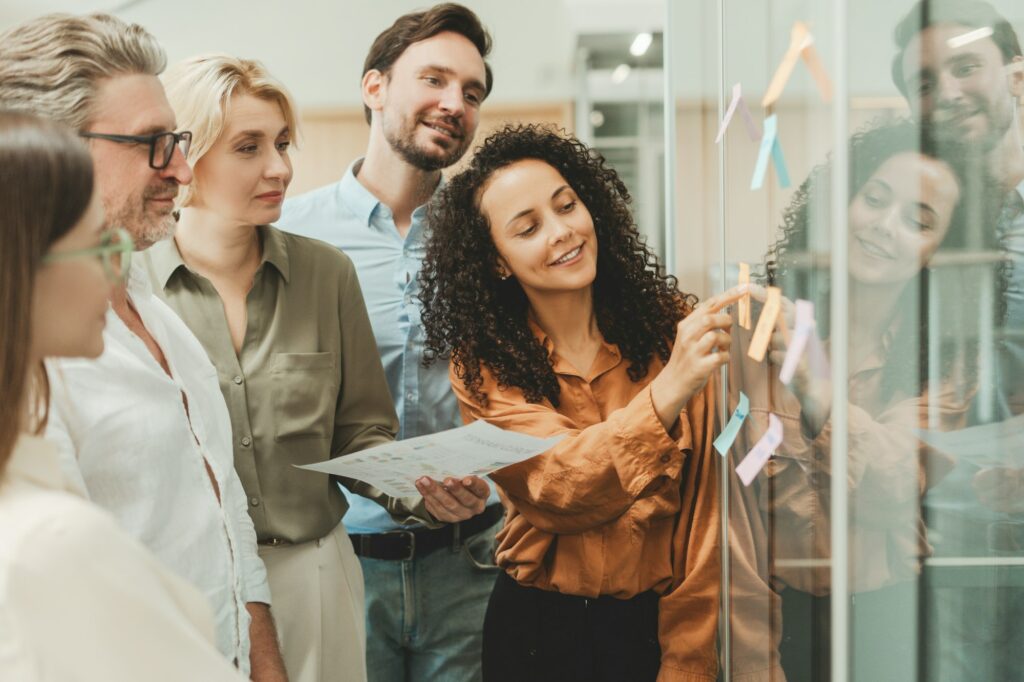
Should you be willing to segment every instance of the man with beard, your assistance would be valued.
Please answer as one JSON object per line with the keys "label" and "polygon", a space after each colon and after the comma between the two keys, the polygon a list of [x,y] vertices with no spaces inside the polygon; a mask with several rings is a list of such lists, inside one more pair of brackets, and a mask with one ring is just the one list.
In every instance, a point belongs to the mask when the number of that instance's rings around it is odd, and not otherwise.
{"label": "man with beard", "polygon": [[[196,338],[171,310],[154,296],[141,272],[124,263],[123,282],[114,289],[104,335],[104,353],[96,360],[62,360],[48,366],[53,398],[46,435],[61,449],[62,465],[69,484],[114,515],[120,524],[175,572],[198,587],[208,599],[215,619],[218,649],[254,680],[286,680],[269,607],[270,595],[244,492],[234,469],[230,420],[214,369]],[[172,212],[178,189],[193,177],[185,158],[191,133],[175,131],[175,118],[158,77],[167,62],[163,49],[143,28],[104,14],[85,16],[51,15],[32,20],[0,35],[0,107],[28,111],[66,123],[90,144],[98,190],[110,225],[127,230],[139,251],[172,234],[175,222]]]}
{"label": "man with beard", "polygon": [[[1018,105],[1024,91],[1024,59],[1015,29],[989,4],[979,0],[923,0],[914,5],[894,31],[898,52],[892,63],[893,78],[928,135],[978,169],[964,193],[976,230],[994,230],[1008,261],[1005,321],[1000,343],[980,351],[994,354],[995,395],[979,393],[972,420],[976,423],[1013,419],[1024,411],[1024,159]],[[925,656],[920,657],[921,679],[963,682],[1024,679],[1024,666],[1018,652],[1024,644],[1024,633],[1019,626],[1024,604],[1016,566],[997,569],[998,562],[1020,558],[1024,542],[1024,525],[1021,521],[1024,475],[1018,448],[1004,446],[997,456],[1005,463],[994,467],[987,436],[978,436],[977,445],[958,453],[957,467],[922,499],[930,542],[949,566],[925,568],[918,610]],[[1021,430],[1009,422],[991,425],[994,431]],[[978,301],[945,301],[944,306],[978,306]]]}
{"label": "man with beard", "polygon": [[1014,28],[987,3],[979,0],[922,0],[916,4],[898,25],[895,34],[898,51],[892,66],[893,81],[905,96],[915,117],[938,142],[948,147],[949,153],[970,157],[978,164],[978,186],[966,189],[982,197],[985,181],[995,181],[1004,199],[995,229],[1010,260],[1006,329],[997,416],[1024,413],[1024,339],[1018,338],[1024,331],[1024,161],[1018,104],[1024,93],[1024,58]]}
{"label": "man with beard", "polygon": [[[361,91],[371,135],[365,157],[354,162],[340,181],[285,203],[280,227],[329,242],[345,251],[355,264],[400,425],[400,440],[456,427],[461,423],[444,362],[423,368],[423,336],[420,326],[417,276],[425,252],[427,203],[441,185],[441,171],[463,157],[476,132],[481,104],[492,89],[492,73],[485,62],[491,39],[473,11],[451,3],[403,16],[376,38],[365,60]],[[484,513],[466,521],[437,528],[400,529],[379,505],[345,491],[351,505],[344,518],[365,576],[367,620],[367,666],[370,681],[429,680],[480,680],[482,625],[488,597],[497,575],[493,560],[494,535],[503,513],[493,492]],[[470,494],[456,480],[444,481],[454,495]]]}

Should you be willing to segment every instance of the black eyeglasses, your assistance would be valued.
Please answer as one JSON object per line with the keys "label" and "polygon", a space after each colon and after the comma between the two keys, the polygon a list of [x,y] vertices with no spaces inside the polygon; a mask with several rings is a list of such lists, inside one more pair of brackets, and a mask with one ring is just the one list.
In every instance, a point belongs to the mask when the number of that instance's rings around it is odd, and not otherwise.
{"label": "black eyeglasses", "polygon": [[81,137],[86,138],[106,140],[124,144],[145,144],[149,146],[149,166],[154,169],[159,170],[165,169],[171,161],[176,146],[180,148],[183,155],[187,156],[192,138],[192,133],[188,131],[180,132],[166,132],[142,136],[110,134],[87,132],[78,133]]}

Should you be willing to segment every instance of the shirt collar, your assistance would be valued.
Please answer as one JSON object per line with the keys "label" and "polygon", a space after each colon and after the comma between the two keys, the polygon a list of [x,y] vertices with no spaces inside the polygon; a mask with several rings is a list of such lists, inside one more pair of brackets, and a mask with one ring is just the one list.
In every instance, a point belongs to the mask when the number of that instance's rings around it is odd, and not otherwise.
{"label": "shirt collar", "polygon": [[5,476],[11,480],[20,479],[47,489],[75,491],[72,487],[67,486],[59,465],[56,447],[48,441],[38,436],[21,435],[16,443],[11,457],[6,466]]}
{"label": "shirt collar", "polygon": [[[378,208],[385,208],[378,198],[361,183],[356,176],[360,169],[365,157],[361,157],[349,165],[338,186],[339,197],[342,203],[354,213],[361,223],[369,227],[372,216]],[[425,204],[414,209],[412,216],[414,225],[422,222],[426,219],[427,205]],[[438,191],[447,183],[443,174],[432,196],[436,196]]]}
{"label": "shirt collar", "polygon": [[[154,245],[145,251],[145,256],[149,261],[157,281],[162,288],[166,289],[173,274],[181,267],[192,273],[184,262],[174,239],[169,238]],[[261,266],[268,262],[277,269],[284,280],[288,283],[290,273],[288,253],[284,241],[284,235],[278,230],[266,225],[257,226],[262,245],[262,252]],[[133,265],[132,274],[138,271]]]}
{"label": "shirt collar", "polygon": [[619,365],[622,361],[622,354],[616,345],[602,340],[602,346],[590,368],[576,368],[557,353],[549,336],[537,323],[532,314],[528,314],[527,321],[531,331],[553,360],[553,369],[556,374],[575,376],[583,379],[588,382],[593,381],[603,374]]}
{"label": "shirt collar", "polygon": [[351,209],[361,223],[369,227],[371,216],[381,202],[369,190],[358,181],[356,175],[361,167],[364,156],[351,163],[339,184],[338,190],[342,203]]}

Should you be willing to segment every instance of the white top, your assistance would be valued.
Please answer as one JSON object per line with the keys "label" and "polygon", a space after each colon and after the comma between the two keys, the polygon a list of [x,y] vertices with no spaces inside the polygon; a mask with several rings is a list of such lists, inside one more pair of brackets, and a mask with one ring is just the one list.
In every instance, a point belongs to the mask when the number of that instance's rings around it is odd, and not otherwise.
{"label": "white top", "polygon": [[[133,266],[128,283],[129,298],[164,354],[174,378],[167,375],[138,336],[132,333],[113,310],[108,311],[104,353],[98,360],[63,360],[48,363],[52,401],[46,437],[57,444],[64,474],[85,496],[114,515],[122,528],[153,552],[164,565],[199,588],[213,606],[218,648],[246,674],[249,670],[249,618],[246,602],[271,602],[264,565],[258,556],[255,531],[247,510],[247,499],[234,468],[230,419],[214,368],[195,336],[165,303],[154,296],[145,277]],[[204,464],[204,458],[213,472],[221,498],[219,502]]]}
{"label": "white top", "polygon": [[214,647],[214,630],[208,606],[197,590],[161,566],[146,549],[122,531],[108,514],[65,489],[54,446],[38,438],[22,437],[0,481],[0,678],[20,682],[138,682],[179,682],[183,680],[239,681],[244,679]]}

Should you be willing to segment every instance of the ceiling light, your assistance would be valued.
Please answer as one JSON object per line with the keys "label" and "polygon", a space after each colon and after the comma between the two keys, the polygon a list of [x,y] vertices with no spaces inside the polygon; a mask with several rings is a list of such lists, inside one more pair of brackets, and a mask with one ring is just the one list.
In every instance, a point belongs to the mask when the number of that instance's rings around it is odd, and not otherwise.
{"label": "ceiling light", "polygon": [[648,32],[644,32],[636,35],[629,49],[630,53],[635,57],[643,56],[648,50],[651,45],[653,38],[652,34]]}
{"label": "ceiling light", "polygon": [[621,63],[613,71],[611,75],[611,81],[616,84],[621,84],[630,76],[631,68],[627,63]]}

